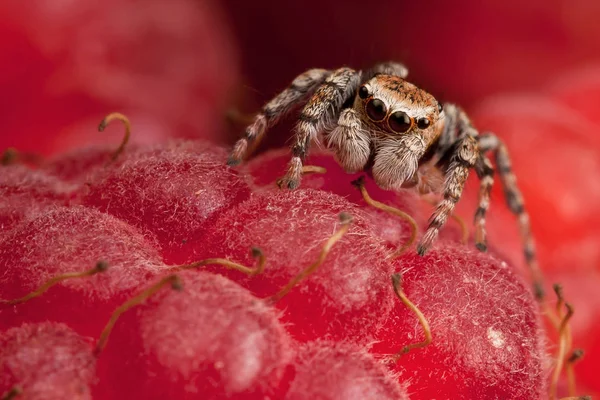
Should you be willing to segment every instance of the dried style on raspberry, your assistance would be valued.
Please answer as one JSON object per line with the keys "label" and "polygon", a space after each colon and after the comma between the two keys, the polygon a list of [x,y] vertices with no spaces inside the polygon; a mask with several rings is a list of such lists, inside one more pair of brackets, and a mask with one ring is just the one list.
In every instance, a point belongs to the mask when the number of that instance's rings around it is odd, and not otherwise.
{"label": "dried style on raspberry", "polygon": [[375,237],[369,227],[369,221],[363,212],[340,196],[315,190],[282,191],[276,190],[254,194],[250,199],[223,213],[206,228],[206,235],[196,243],[190,243],[197,251],[191,255],[179,252],[165,256],[172,260],[179,256],[178,264],[192,258],[201,259],[218,255],[248,265],[253,262],[247,250],[251,246],[258,246],[268,258],[263,274],[249,278],[235,271],[229,272],[217,267],[210,270],[224,275],[238,282],[258,296],[264,298],[275,294],[302,271],[317,260],[324,244],[340,227],[339,214],[344,211],[353,216],[353,222],[348,232],[333,247],[318,269],[277,303],[277,307],[285,311],[284,321],[289,322],[288,331],[299,340],[308,340],[325,336],[367,343],[384,321],[395,301],[389,283],[393,265],[385,259],[388,253],[383,242]]}

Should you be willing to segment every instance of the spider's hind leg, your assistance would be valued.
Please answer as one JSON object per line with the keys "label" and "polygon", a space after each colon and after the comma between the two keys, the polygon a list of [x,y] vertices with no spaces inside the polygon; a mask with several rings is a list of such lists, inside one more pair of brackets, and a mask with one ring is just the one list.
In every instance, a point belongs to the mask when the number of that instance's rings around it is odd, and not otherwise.
{"label": "spider's hind leg", "polygon": [[523,243],[524,257],[533,277],[535,295],[538,299],[542,299],[544,295],[542,274],[539,268],[534,241],[531,229],[529,216],[525,208],[522,194],[517,185],[516,177],[512,171],[512,166],[508,151],[504,144],[498,137],[493,134],[488,132],[480,136],[479,140],[481,152],[490,151],[494,152],[496,162],[498,171],[508,206],[512,213],[517,217]]}
{"label": "spider's hind leg", "polygon": [[494,171],[493,167],[489,159],[482,153],[477,160],[474,168],[480,180],[479,201],[478,207],[476,211],[474,220],[475,230],[475,246],[481,251],[487,251],[487,245],[485,225],[485,217],[490,204],[490,197],[491,191],[494,181],[493,177]]}
{"label": "spider's hind leg", "polygon": [[371,79],[374,76],[378,74],[392,75],[397,76],[404,79],[407,77],[409,72],[407,67],[400,63],[390,61],[377,64],[367,72],[365,76],[365,80]]}
{"label": "spider's hind leg", "polygon": [[301,179],[303,161],[307,155],[311,140],[317,138],[326,128],[330,129],[340,114],[343,104],[354,95],[360,82],[361,73],[349,68],[340,68],[332,73],[316,90],[304,107],[299,117],[292,146],[292,155],[287,172],[281,182],[284,187],[294,189],[298,187]]}
{"label": "spider's hind leg", "polygon": [[312,69],[303,73],[295,78],[289,87],[284,90],[271,100],[263,107],[261,112],[254,117],[253,121],[246,129],[244,137],[237,141],[228,159],[228,165],[238,165],[244,158],[247,154],[248,149],[251,144],[262,137],[268,128],[273,126],[297,106],[305,102],[307,98],[332,72],[324,69]]}

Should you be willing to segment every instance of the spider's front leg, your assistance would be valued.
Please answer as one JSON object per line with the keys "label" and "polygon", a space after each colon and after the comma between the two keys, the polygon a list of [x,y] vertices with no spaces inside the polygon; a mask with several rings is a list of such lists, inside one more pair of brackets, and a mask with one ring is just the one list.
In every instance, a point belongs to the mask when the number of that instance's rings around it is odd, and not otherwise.
{"label": "spider's front leg", "polygon": [[474,135],[466,134],[452,146],[450,160],[448,168],[446,172],[446,179],[444,185],[444,198],[438,205],[432,216],[427,230],[417,247],[417,251],[419,255],[424,255],[431,246],[437,237],[440,229],[444,226],[448,218],[452,213],[462,194],[470,169],[475,165],[479,155],[478,143]]}
{"label": "spider's front leg", "polygon": [[237,141],[231,153],[227,163],[232,166],[237,165],[244,159],[250,145],[261,138],[268,129],[273,126],[297,106],[305,102],[307,98],[332,72],[324,69],[312,69],[303,73],[294,79],[291,85],[271,100],[263,107],[262,111],[255,116],[253,122],[246,129],[245,136]]}
{"label": "spider's front leg", "polygon": [[341,111],[336,127],[326,136],[327,145],[334,149],[337,160],[347,173],[353,173],[362,171],[369,160],[371,152],[371,137],[369,131],[365,128],[361,119],[356,110],[352,108],[348,108]]}
{"label": "spider's front leg", "polygon": [[360,82],[361,73],[349,68],[340,68],[332,73],[317,89],[305,106],[300,114],[292,147],[292,155],[287,172],[281,181],[283,187],[294,189],[299,186],[302,175],[303,161],[307,155],[311,139],[317,138],[326,128],[331,126],[333,121],[337,118],[344,103],[353,96]]}

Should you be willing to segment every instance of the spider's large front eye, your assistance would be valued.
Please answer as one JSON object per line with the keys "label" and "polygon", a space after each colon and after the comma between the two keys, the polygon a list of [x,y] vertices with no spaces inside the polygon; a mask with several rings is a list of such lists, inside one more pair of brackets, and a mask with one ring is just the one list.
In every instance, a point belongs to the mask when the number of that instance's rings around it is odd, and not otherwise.
{"label": "spider's large front eye", "polygon": [[361,99],[366,99],[368,96],[369,98],[369,92],[366,86],[365,87],[364,85],[359,88],[358,94]]}
{"label": "spider's large front eye", "polygon": [[408,131],[411,127],[412,123],[411,118],[405,113],[401,111],[397,111],[390,115],[388,121],[388,125],[394,132],[401,133]]}
{"label": "spider's large front eye", "polygon": [[382,100],[377,99],[373,99],[367,103],[366,108],[366,112],[370,119],[374,121],[382,121],[386,117],[387,113],[386,107]]}

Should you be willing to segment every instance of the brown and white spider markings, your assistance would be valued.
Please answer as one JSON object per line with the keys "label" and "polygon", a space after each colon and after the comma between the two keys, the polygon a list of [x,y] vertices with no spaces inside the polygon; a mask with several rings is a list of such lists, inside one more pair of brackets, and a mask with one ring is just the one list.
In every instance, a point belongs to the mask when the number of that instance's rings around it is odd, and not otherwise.
{"label": "brown and white spider markings", "polygon": [[[311,69],[296,77],[290,86],[266,104],[246,130],[245,136],[236,143],[228,161],[228,165],[237,165],[243,160],[250,144],[260,139],[266,131],[297,107],[302,106],[292,145],[292,157],[286,174],[282,181],[288,189],[296,189],[301,182],[303,164],[311,141],[323,139],[334,152],[338,161],[347,172],[370,171],[377,184],[384,189],[396,190],[413,186],[423,193],[433,190],[443,193],[443,197],[430,219],[428,228],[417,247],[418,254],[424,255],[434,242],[460,198],[470,169],[474,168],[480,180],[479,205],[475,214],[475,245],[482,251],[486,250],[485,218],[489,205],[494,169],[486,154],[493,151],[509,208],[517,216],[524,245],[524,255],[533,275],[537,297],[543,297],[541,282],[529,220],[505,145],[492,133],[479,134],[463,110],[454,104],[441,104],[430,94],[405,80],[409,71],[401,64],[390,62],[377,65],[369,71],[357,71],[346,67],[335,70]],[[431,186],[431,173],[440,175],[439,184]]]}

